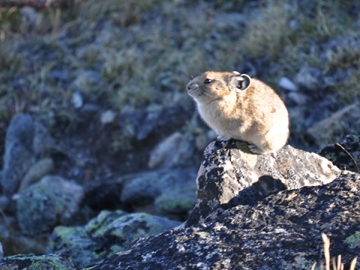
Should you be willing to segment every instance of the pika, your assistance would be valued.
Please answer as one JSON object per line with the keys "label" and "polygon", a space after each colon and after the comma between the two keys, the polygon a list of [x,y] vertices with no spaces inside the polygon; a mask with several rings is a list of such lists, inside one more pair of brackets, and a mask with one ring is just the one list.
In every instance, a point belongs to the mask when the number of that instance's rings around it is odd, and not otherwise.
{"label": "pika", "polygon": [[282,100],[275,92],[272,88],[259,80],[253,79],[249,76],[235,71],[231,72],[225,72],[207,71],[197,76],[187,84],[188,94],[196,101],[198,110],[204,121],[221,137],[228,139],[232,138],[249,143],[249,148],[252,153],[259,154],[276,152],[286,144],[289,136],[289,119],[288,112]]}

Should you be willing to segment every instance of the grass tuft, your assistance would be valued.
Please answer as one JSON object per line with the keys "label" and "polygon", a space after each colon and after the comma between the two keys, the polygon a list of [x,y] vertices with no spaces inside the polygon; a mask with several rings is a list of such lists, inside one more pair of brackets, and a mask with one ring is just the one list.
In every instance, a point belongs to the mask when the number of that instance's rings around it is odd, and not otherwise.
{"label": "grass tuft", "polygon": [[255,12],[250,15],[250,19],[244,34],[242,37],[239,50],[244,54],[253,57],[259,57],[268,56],[270,59],[275,60],[279,58],[282,54],[282,52],[285,47],[292,32],[291,28],[289,26],[290,12],[296,12],[296,9],[291,11],[290,5],[284,4],[280,1],[275,1],[271,0],[266,2],[265,5]]}
{"label": "grass tuft", "polygon": [[[325,265],[325,269],[328,270],[332,270],[330,269],[337,270],[344,270],[344,264],[342,264],[341,259],[341,255],[339,255],[336,259],[335,257],[331,258],[330,251],[330,240],[328,236],[326,234],[322,233],[322,239],[324,243],[324,251]],[[357,257],[355,257],[351,262],[349,270],[355,270],[356,265],[357,261]],[[311,269],[311,270],[315,270],[316,268],[316,263],[314,263]],[[320,270],[324,270],[324,266],[322,263],[320,266]]]}

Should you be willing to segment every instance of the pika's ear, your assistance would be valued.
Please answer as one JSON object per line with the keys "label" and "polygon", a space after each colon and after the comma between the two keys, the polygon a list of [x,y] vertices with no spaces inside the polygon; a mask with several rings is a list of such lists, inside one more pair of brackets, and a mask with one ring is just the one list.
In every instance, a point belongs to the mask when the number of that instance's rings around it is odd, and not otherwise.
{"label": "pika's ear", "polygon": [[234,80],[236,92],[241,92],[246,90],[250,87],[252,80],[250,76],[245,74],[239,74],[239,76],[234,77]]}

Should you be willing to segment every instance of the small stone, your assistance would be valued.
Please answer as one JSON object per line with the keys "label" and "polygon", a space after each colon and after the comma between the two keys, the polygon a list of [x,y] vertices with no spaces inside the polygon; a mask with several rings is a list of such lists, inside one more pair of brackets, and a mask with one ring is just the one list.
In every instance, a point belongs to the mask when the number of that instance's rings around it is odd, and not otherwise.
{"label": "small stone", "polygon": [[304,94],[299,92],[289,92],[287,96],[289,99],[290,100],[292,101],[298,106],[306,105],[308,103],[308,99],[307,95]]}
{"label": "small stone", "polygon": [[103,125],[111,123],[113,123],[115,119],[116,115],[117,114],[113,111],[109,110],[106,111],[101,114],[101,116],[100,120]]}
{"label": "small stone", "polygon": [[181,165],[182,161],[188,159],[192,154],[191,144],[187,141],[184,135],[179,132],[176,132],[171,135],[159,143],[150,154],[148,165],[150,169],[159,168],[170,168],[177,165]]}
{"label": "small stone", "polygon": [[296,76],[295,81],[299,86],[303,87],[308,90],[312,91],[316,91],[325,89],[326,85],[325,84],[324,76],[322,73],[320,69],[313,67],[303,66]]}
{"label": "small stone", "polygon": [[52,159],[50,158],[45,158],[38,161],[31,167],[22,180],[20,185],[19,192],[21,192],[26,188],[32,184],[36,183],[36,182],[40,181],[41,178],[49,174],[54,168],[54,163]]}
{"label": "small stone", "polygon": [[57,224],[67,221],[77,212],[79,205],[84,193],[83,188],[74,182],[69,181],[59,176],[46,176],[38,183],[30,186],[21,193],[17,201],[17,216],[21,230],[24,234],[34,236],[39,233],[48,232],[52,230]]}
{"label": "small stone", "polygon": [[83,105],[83,98],[81,94],[81,93],[76,91],[76,92],[73,93],[72,98],[72,102],[75,109],[78,109],[82,107]]}
{"label": "small stone", "polygon": [[29,26],[33,26],[39,19],[39,14],[35,9],[35,8],[29,6],[25,6],[20,9],[20,13],[22,16],[22,21],[28,25]]}
{"label": "small stone", "polygon": [[292,81],[286,77],[282,77],[281,79],[280,77],[279,83],[278,83],[280,87],[286,90],[291,91],[297,91],[299,90],[297,85]]}
{"label": "small stone", "polygon": [[17,269],[52,269],[63,270],[74,269],[73,263],[69,260],[67,256],[61,257],[63,256],[53,254],[39,255],[25,254],[16,255],[10,256],[3,258],[0,262],[0,269],[4,270]]}
{"label": "small stone", "polygon": [[160,213],[175,214],[186,214],[189,210],[193,209],[197,201],[196,196],[196,186],[191,184],[183,186],[177,186],[163,193],[159,196],[155,200],[154,204]]}

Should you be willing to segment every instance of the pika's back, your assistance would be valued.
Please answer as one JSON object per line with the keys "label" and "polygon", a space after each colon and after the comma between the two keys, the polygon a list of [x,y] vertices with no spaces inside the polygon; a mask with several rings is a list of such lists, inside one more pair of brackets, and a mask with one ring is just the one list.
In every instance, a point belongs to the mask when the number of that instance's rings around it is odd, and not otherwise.
{"label": "pika's back", "polygon": [[220,136],[226,138],[232,138],[247,141],[253,146],[251,150],[255,153],[271,152],[279,150],[286,143],[289,132],[289,126],[288,113],[283,102],[273,89],[259,80],[253,79],[247,75],[236,72],[219,72],[209,71],[201,74],[188,83],[187,87],[188,93],[196,101],[199,112],[206,123]]}

